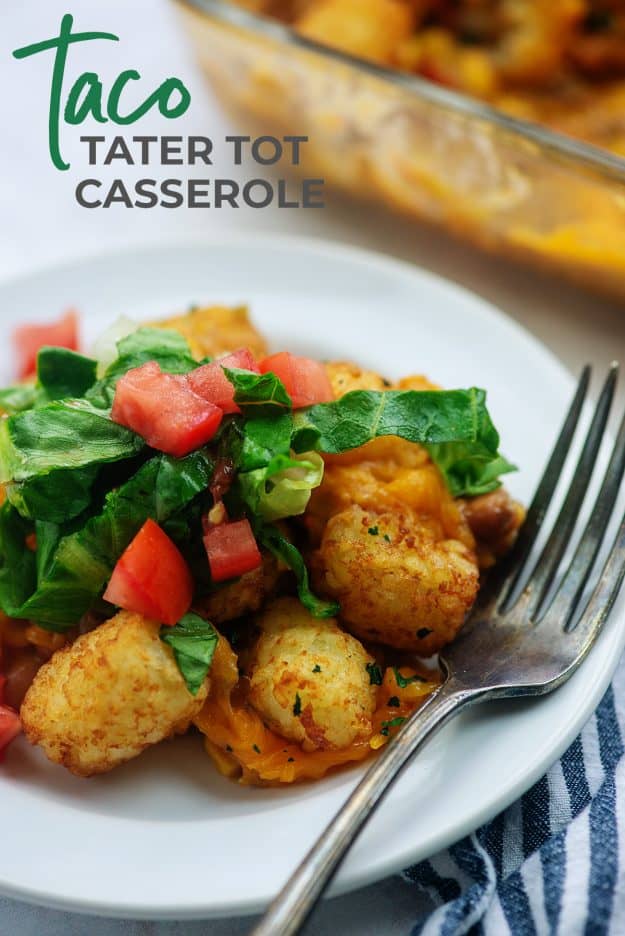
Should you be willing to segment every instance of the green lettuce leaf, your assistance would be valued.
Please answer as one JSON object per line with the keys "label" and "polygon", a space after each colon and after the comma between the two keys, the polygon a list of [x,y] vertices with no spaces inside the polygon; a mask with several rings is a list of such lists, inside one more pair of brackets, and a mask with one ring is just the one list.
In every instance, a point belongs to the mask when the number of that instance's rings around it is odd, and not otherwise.
{"label": "green lettuce leaf", "polygon": [[33,384],[17,384],[0,390],[0,411],[10,415],[30,409],[36,404],[41,395],[41,391]]}
{"label": "green lettuce leaf", "polygon": [[467,444],[463,443],[445,443],[427,447],[430,456],[441,472],[453,497],[482,495],[496,489],[501,485],[500,476],[518,469],[502,456],[489,450],[478,443]]}
{"label": "green lettuce leaf", "polygon": [[498,453],[499,437],[487,410],[485,391],[477,388],[466,390],[429,391],[354,391],[333,402],[320,404],[294,414],[292,446],[297,453],[312,450],[336,454],[361,446],[377,437],[392,435],[427,446],[432,457],[442,472],[454,496],[482,493],[498,486],[498,475],[515,469]]}
{"label": "green lettuce leaf", "polygon": [[156,360],[164,368],[168,361],[176,368],[186,365],[185,358],[190,358],[193,366],[197,366],[192,356],[188,342],[181,333],[174,329],[163,329],[146,326],[138,329],[120,340],[117,344],[119,358],[124,358],[132,356],[146,360]]}
{"label": "green lettuce leaf", "polygon": [[[335,454],[359,447],[380,436],[396,435],[409,441],[421,443],[437,443],[454,441],[473,442],[477,440],[481,430],[485,399],[484,391],[473,388],[469,390],[434,391],[375,391],[359,390],[348,393],[336,401],[319,404],[295,414],[293,448],[297,451],[315,450]],[[487,441],[492,442],[492,434]]]}
{"label": "green lettuce leaf", "polygon": [[[35,521],[35,530],[37,547],[35,555],[36,559],[37,581],[42,581],[47,574],[53,559],[55,551],[63,535],[69,531],[59,524],[46,521]],[[30,592],[34,591],[34,587]]]}
{"label": "green lettuce leaf", "polygon": [[[60,529],[36,527],[47,536],[43,546],[46,554],[39,560],[39,574],[35,589],[21,601],[12,601],[7,591],[0,588],[0,604],[7,615],[35,620],[48,629],[62,631],[74,626],[100,595],[118,559],[148,518],[162,525],[206,489],[212,476],[213,464],[207,453],[200,450],[178,460],[164,455],[155,456],[143,465],[130,480],[108,493],[102,510],[79,529],[64,536]],[[0,528],[0,547],[5,575],[22,574],[15,566],[15,535],[8,544]],[[18,528],[16,519],[10,515],[11,529],[29,529],[28,525]]]}
{"label": "green lettuce leaf", "polygon": [[339,613],[340,607],[338,603],[321,599],[314,595],[310,589],[308,571],[302,555],[298,549],[284,537],[276,527],[269,525],[262,525],[255,530],[257,540],[271,552],[274,556],[285,564],[295,575],[299,599],[306,609],[316,618],[325,618],[332,617]]}
{"label": "green lettuce leaf", "polygon": [[6,483],[5,488],[8,500],[13,504],[22,516],[60,524],[78,516],[89,507],[92,501],[94,486],[100,469],[98,465],[76,469],[57,469],[20,483]]}
{"label": "green lettuce leaf", "polygon": [[104,375],[86,394],[86,398],[97,407],[108,408],[112,405],[116,385],[119,379],[129,371],[151,361],[157,362],[164,372],[175,374],[185,374],[196,368],[197,364],[192,355],[187,341],[178,331],[145,327],[131,333],[117,343],[118,356],[107,369]]}
{"label": "green lettuce leaf", "polygon": [[480,395],[476,409],[476,438],[472,441],[451,441],[427,445],[430,456],[441,472],[453,496],[474,496],[487,493],[500,486],[499,476],[515,471],[516,467],[506,460],[499,452],[499,436],[486,407],[486,395],[484,391],[479,391]]}
{"label": "green lettuce leaf", "polygon": [[303,514],[309,502],[312,490],[320,485],[323,477],[324,463],[320,455],[314,452],[291,456],[275,455],[266,467],[239,474],[236,482],[241,498],[247,507],[255,515],[268,522]]}
{"label": "green lettuce leaf", "polygon": [[277,376],[270,372],[263,374],[259,374],[241,369],[223,367],[224,373],[235,389],[234,400],[245,416],[266,416],[277,415],[292,408],[292,402],[283,384]]}
{"label": "green lettuce leaf", "polygon": [[11,610],[20,608],[36,587],[37,574],[35,553],[27,547],[25,539],[35,531],[32,522],[25,520],[9,502],[5,501],[0,508],[0,605],[7,614],[11,615]]}
{"label": "green lettuce leaf", "polygon": [[68,349],[56,347],[45,347],[39,351],[37,359],[37,371],[38,385],[44,392],[49,401],[82,397],[96,380],[97,362],[89,358]]}
{"label": "green lettuce leaf", "polygon": [[231,459],[238,471],[243,472],[266,468],[275,456],[289,456],[293,429],[293,417],[289,411],[273,416],[260,416],[247,419],[235,418],[225,430],[220,442],[220,455]]}
{"label": "green lettuce leaf", "polygon": [[173,627],[164,626],[160,631],[160,638],[172,648],[175,660],[190,692],[193,696],[197,695],[209,671],[219,637],[212,624],[194,613],[188,613]]}
{"label": "green lettuce leaf", "polygon": [[106,413],[78,401],[57,402],[19,413],[0,421],[0,482],[7,484],[7,497],[24,516],[35,516],[39,519],[60,522],[76,516],[88,506],[98,466],[132,457],[146,447],[143,439],[132,431],[112,422]]}
{"label": "green lettuce leaf", "polygon": [[80,405],[78,401],[52,402],[38,409],[17,414],[3,421],[0,427],[0,482],[25,481],[57,469],[69,470],[127,458],[139,452],[146,444],[135,432],[113,422],[99,410]]}

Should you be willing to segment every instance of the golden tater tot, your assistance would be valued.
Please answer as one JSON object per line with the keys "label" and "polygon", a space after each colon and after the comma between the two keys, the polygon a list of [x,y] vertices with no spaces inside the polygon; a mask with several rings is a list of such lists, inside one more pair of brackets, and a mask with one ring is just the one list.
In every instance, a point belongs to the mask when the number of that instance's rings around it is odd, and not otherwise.
{"label": "golden tater tot", "polygon": [[363,369],[350,362],[327,362],[326,368],[335,397],[340,397],[349,392],[356,390],[381,390],[389,388],[391,383],[375,372]]}
{"label": "golden tater tot", "polygon": [[439,390],[442,388],[428,379],[429,378],[422,374],[416,374],[401,378],[397,383],[397,389],[402,390],[413,390],[420,391]]}
{"label": "golden tater tot", "polygon": [[209,690],[207,679],[195,697],[190,694],[170,649],[159,637],[160,624],[145,619],[139,615],[124,611],[56,653],[39,671],[26,695],[20,712],[25,735],[32,744],[39,745],[51,761],[63,765],[76,775],[86,777],[108,771],[141,753],[146,748],[173,734],[180,725],[185,725],[201,708]]}
{"label": "golden tater tot", "polygon": [[405,507],[436,520],[440,525],[440,537],[459,540],[472,550],[474,539],[457,501],[453,499],[440,473],[422,446],[394,437],[381,437],[359,448],[340,455],[327,457],[323,483],[313,492],[305,518],[306,527],[314,543],[319,542],[326,522],[335,514],[355,504],[372,511],[400,510]]}
{"label": "golden tater tot", "polygon": [[437,523],[406,508],[380,513],[365,510],[355,505],[329,519],[314,564],[314,576],[316,587],[339,600],[341,607],[341,620],[349,630],[361,638],[428,656],[453,640],[478,594],[479,572],[475,553],[459,540],[441,538]]}
{"label": "golden tater tot", "polygon": [[[625,150],[622,101],[625,73],[625,6],[622,0],[402,0],[235,0],[239,5],[281,20],[315,41],[347,53],[409,73],[488,102],[508,114],[536,122],[622,154]],[[415,163],[414,180],[422,178]],[[431,187],[438,180],[426,179]]]}
{"label": "golden tater tot", "polygon": [[196,602],[196,609],[202,616],[216,624],[224,623],[259,610],[267,598],[274,593],[280,573],[277,561],[272,555],[264,552],[262,566],[243,575],[235,581],[224,584],[208,595],[203,597]]}
{"label": "golden tater tot", "polygon": [[249,700],[268,726],[287,739],[301,743],[304,751],[345,748],[371,734],[372,718],[376,703],[376,687],[372,685],[366,666],[374,661],[357,639],[342,631],[334,619],[314,619],[295,598],[282,598],[270,605],[258,619],[261,635],[252,654]]}
{"label": "golden tater tot", "polygon": [[192,308],[187,314],[151,323],[153,327],[173,329],[179,332],[187,339],[193,355],[198,359],[208,356],[215,357],[245,347],[249,348],[255,356],[261,357],[267,354],[267,346],[264,338],[252,324],[246,307],[234,307],[212,306]]}
{"label": "golden tater tot", "polygon": [[403,0],[321,0],[296,21],[296,27],[300,33],[311,39],[339,48],[345,52],[383,64],[391,63],[396,45],[411,32],[415,21],[413,10]]}

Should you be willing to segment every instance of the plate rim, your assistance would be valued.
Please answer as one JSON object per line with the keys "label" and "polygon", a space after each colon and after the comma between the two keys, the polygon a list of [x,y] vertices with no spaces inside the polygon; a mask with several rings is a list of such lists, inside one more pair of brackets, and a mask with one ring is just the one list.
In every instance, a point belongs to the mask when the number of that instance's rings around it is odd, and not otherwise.
{"label": "plate rim", "polygon": [[[326,238],[296,235],[227,233],[223,236],[185,234],[161,240],[147,239],[103,250],[87,250],[0,278],[0,292],[45,276],[69,274],[78,267],[91,263],[113,264],[119,259],[132,255],[215,248],[289,252],[314,254],[319,257],[377,269],[390,277],[398,275],[433,284],[437,289],[446,291],[453,301],[478,308],[483,316],[506,326],[511,334],[516,334],[532,346],[563,384],[574,387],[573,376],[556,354],[527,329],[495,304],[462,284],[383,251],[377,251]],[[0,893],[14,899],[42,906],[88,915],[104,915],[117,918],[174,920],[219,918],[250,915],[261,911],[269,902],[243,898],[235,905],[177,905],[172,901],[155,909],[138,903],[97,901],[89,898],[59,896],[31,886],[17,887],[0,881]],[[571,723],[560,730],[558,740],[538,762],[502,794],[494,796],[489,804],[455,825],[453,837],[443,833],[433,839],[428,853],[432,854],[465,836],[496,815],[530,788],[563,753],[595,710],[611,680],[620,658],[617,654],[593,685],[579,714]],[[338,896],[368,885],[404,869],[414,861],[414,848],[407,847],[387,861],[372,861],[366,869],[342,874],[330,889],[327,896]]]}

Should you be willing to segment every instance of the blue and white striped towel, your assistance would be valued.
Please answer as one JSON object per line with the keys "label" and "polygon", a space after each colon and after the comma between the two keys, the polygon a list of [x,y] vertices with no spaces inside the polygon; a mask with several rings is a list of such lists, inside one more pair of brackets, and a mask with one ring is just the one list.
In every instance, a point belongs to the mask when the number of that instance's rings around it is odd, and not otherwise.
{"label": "blue and white striped towel", "polygon": [[522,798],[488,824],[449,849],[405,871],[403,877],[426,891],[438,909],[415,924],[412,936],[509,936],[583,936],[625,936],[625,675],[625,661],[621,661],[613,683],[592,718],[560,760]]}

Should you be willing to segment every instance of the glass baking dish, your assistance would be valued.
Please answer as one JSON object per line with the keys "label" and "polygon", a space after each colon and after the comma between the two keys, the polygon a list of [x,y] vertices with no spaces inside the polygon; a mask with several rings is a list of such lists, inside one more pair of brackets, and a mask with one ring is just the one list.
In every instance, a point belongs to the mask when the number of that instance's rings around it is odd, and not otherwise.
{"label": "glass baking dish", "polygon": [[415,218],[435,223],[483,248],[557,271],[596,289],[625,297],[625,159],[530,122],[514,119],[493,108],[421,78],[380,67],[310,41],[279,22],[249,12],[224,0],[177,0],[200,63],[222,101],[244,121],[246,132],[277,135],[307,134],[305,172],[358,197],[376,200]]}

